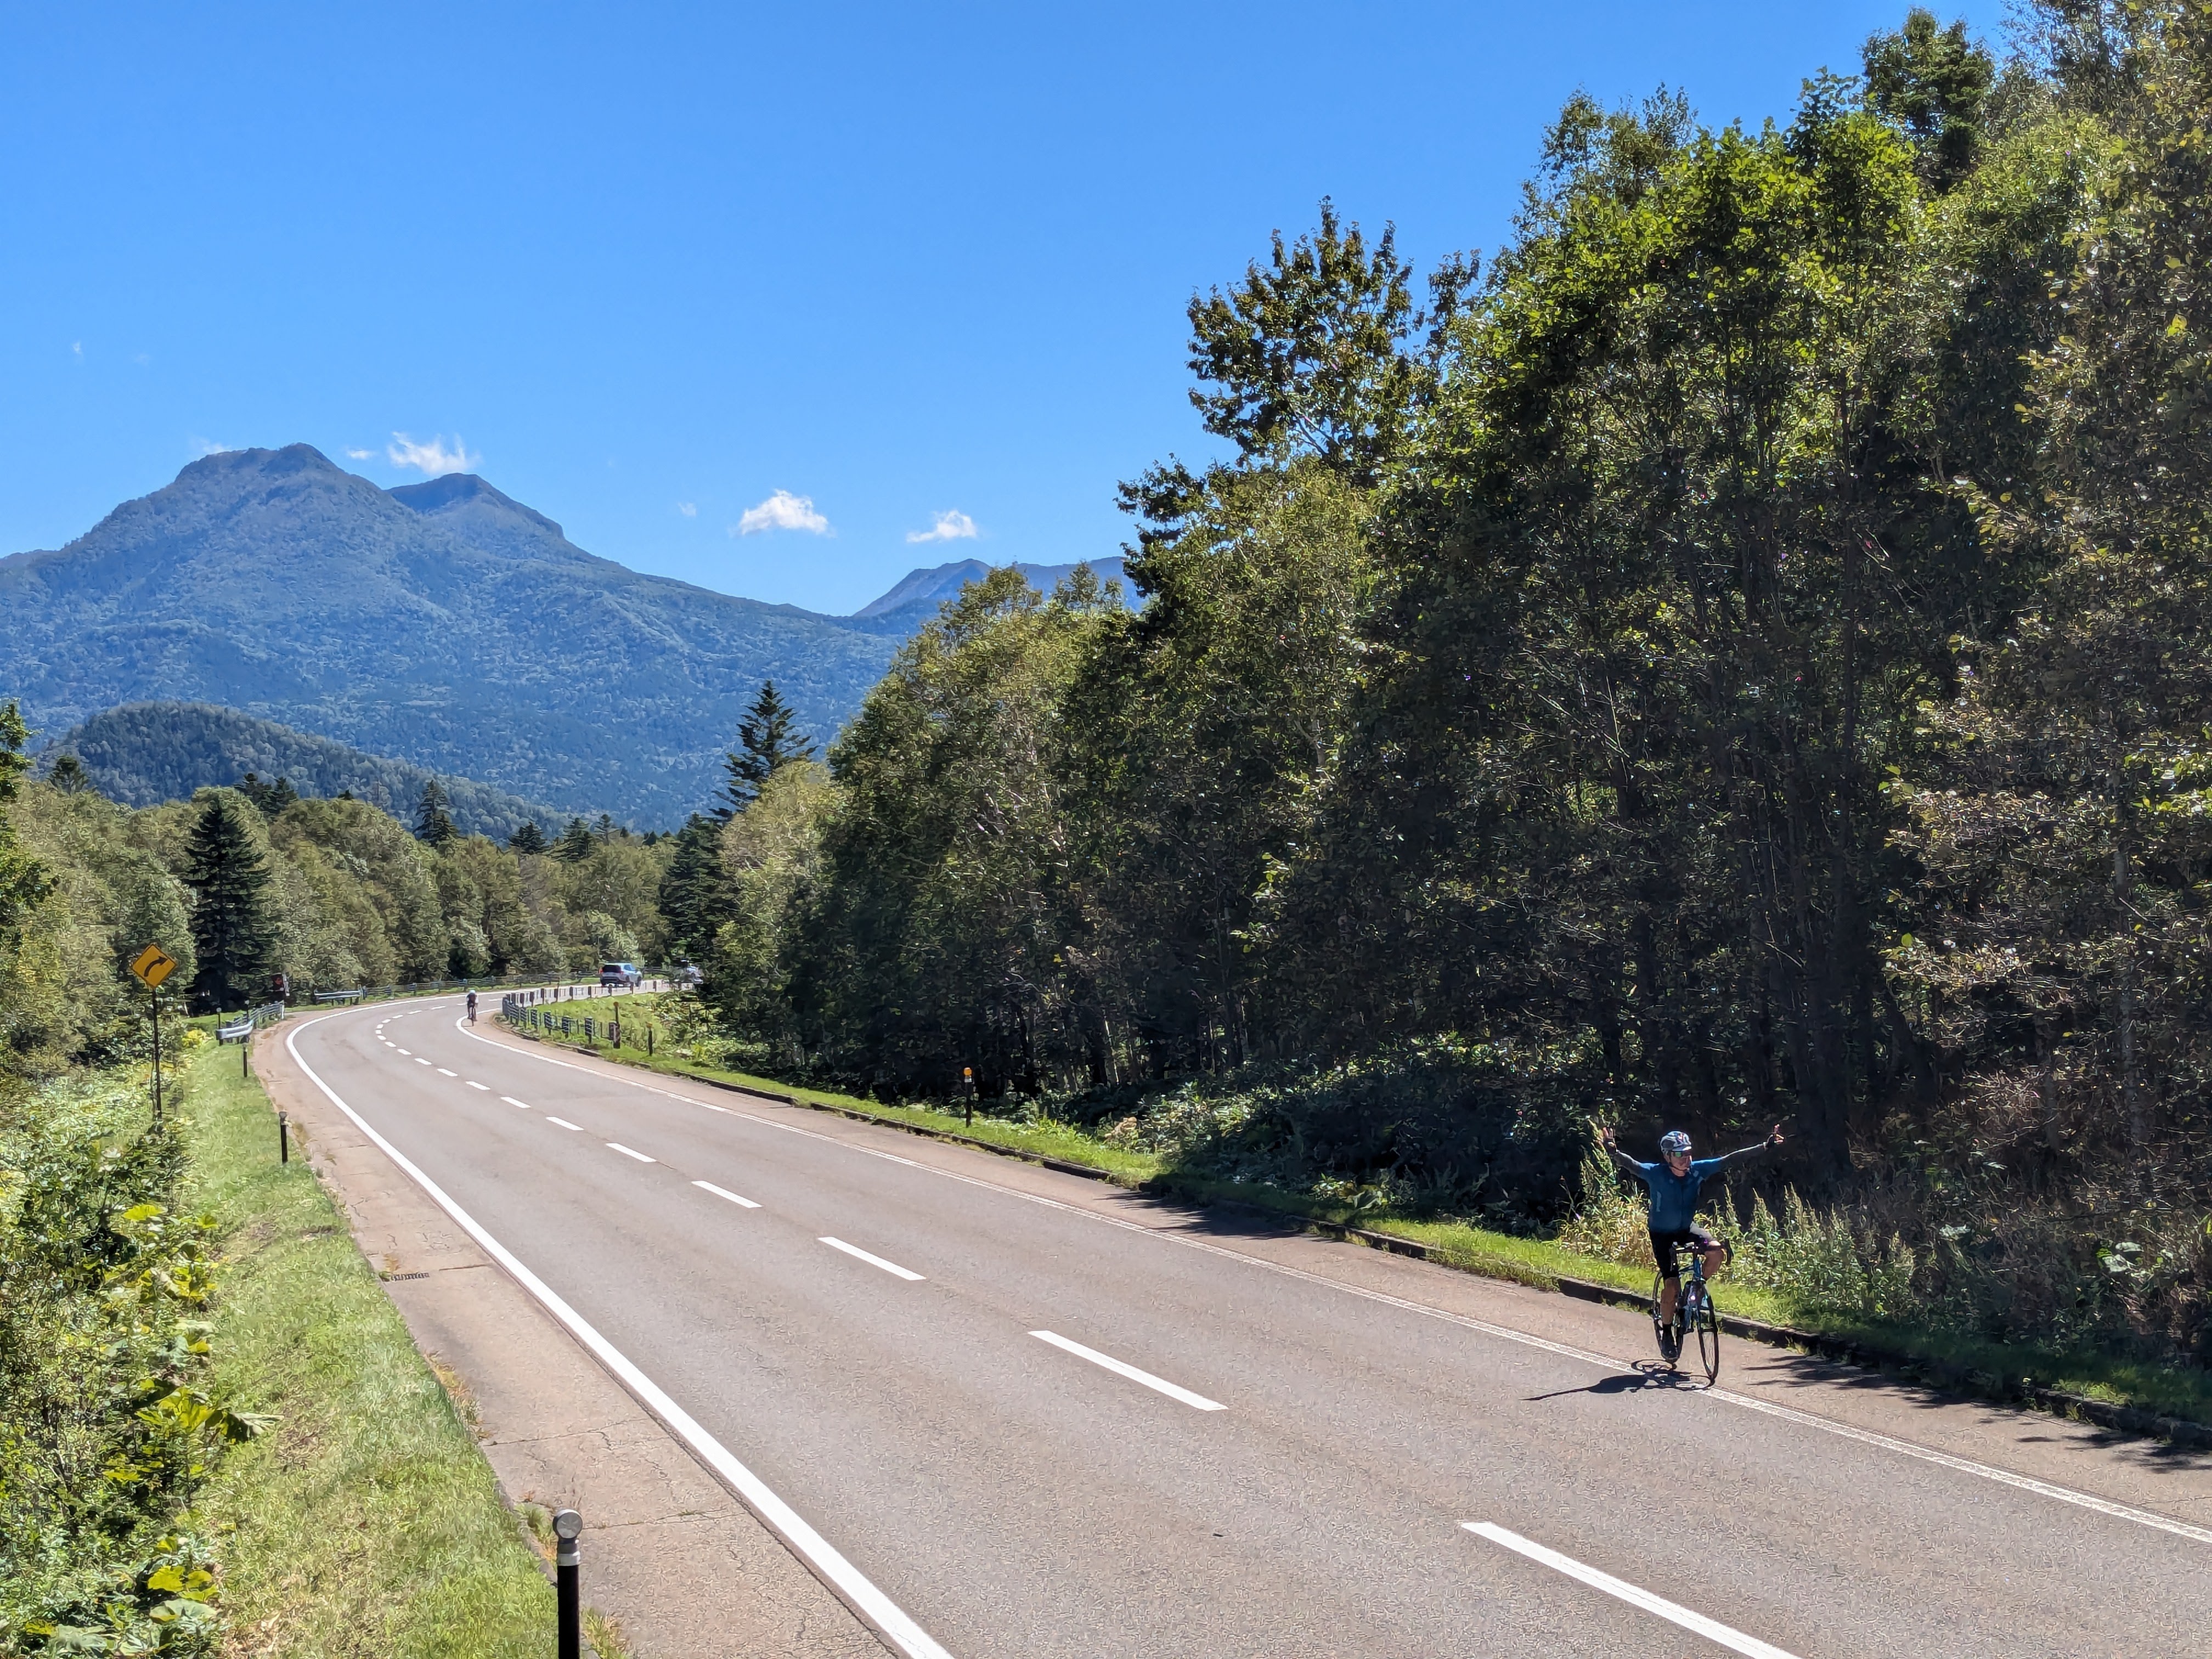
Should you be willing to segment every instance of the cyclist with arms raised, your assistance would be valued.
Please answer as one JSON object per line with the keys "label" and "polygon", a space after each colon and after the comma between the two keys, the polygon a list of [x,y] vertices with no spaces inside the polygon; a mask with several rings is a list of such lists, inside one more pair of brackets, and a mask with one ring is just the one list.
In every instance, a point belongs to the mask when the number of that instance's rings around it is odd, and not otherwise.
{"label": "cyclist with arms raised", "polygon": [[1659,1324],[1669,1349],[1680,1340],[1673,1331],[1680,1276],[1674,1270],[1674,1249],[1679,1243],[1692,1243],[1704,1256],[1708,1275],[1719,1273],[1725,1261],[1725,1246],[1695,1222],[1696,1206],[1705,1182],[1729,1162],[1780,1145],[1784,1138],[1778,1122],[1765,1140],[1717,1158],[1693,1160],[1690,1137],[1681,1130],[1668,1131],[1659,1141],[1663,1163],[1644,1164],[1619,1150],[1612,1128],[1600,1126],[1600,1141],[1615,1162],[1644,1185],[1647,1192],[1651,1247],[1662,1275]]}

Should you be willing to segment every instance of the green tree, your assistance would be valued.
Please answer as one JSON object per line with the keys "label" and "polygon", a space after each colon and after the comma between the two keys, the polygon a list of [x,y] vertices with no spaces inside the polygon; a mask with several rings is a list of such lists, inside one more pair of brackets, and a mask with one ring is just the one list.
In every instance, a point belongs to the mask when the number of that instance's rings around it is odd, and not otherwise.
{"label": "green tree", "polygon": [[1914,6],[1899,31],[1870,36],[1863,51],[1867,103],[1871,109],[1902,127],[1919,151],[1922,174],[1932,191],[1940,193],[1955,186],[1973,169],[1982,147],[1984,106],[1996,73],[1990,54],[1969,38],[1963,19],[1943,29],[1931,11]]}
{"label": "green tree", "polygon": [[796,717],[771,680],[764,681],[739,728],[739,749],[726,756],[725,804],[714,809],[715,820],[726,823],[734,814],[746,810],[776,769],[793,762],[811,758],[816,751],[811,739],[796,732]]}
{"label": "green tree", "polygon": [[519,854],[536,855],[546,853],[548,843],[543,831],[535,820],[526,820],[512,832],[507,842],[510,849]]}
{"label": "green tree", "polygon": [[551,849],[551,856],[564,863],[574,864],[589,856],[594,844],[590,826],[580,817],[573,817]]}
{"label": "green tree", "polygon": [[47,781],[51,787],[62,793],[72,794],[92,791],[94,787],[89,774],[76,755],[65,753],[57,757],[48,773]]}
{"label": "green tree", "polygon": [[415,837],[428,845],[441,849],[457,838],[458,831],[448,813],[449,798],[441,784],[434,778],[425,784],[417,807],[414,829]]}
{"label": "green tree", "polygon": [[[42,866],[21,849],[15,830],[5,811],[0,811],[0,941],[3,941],[25,911],[40,902],[50,884],[51,877]],[[21,776],[31,764],[21,751],[31,733],[21,719],[17,703],[13,699],[0,708],[0,808],[17,797]]]}
{"label": "green tree", "polygon": [[696,961],[705,953],[727,915],[730,900],[720,860],[721,824],[708,815],[693,814],[673,838],[673,854],[658,893],[657,906],[665,924],[672,949]]}
{"label": "green tree", "polygon": [[1417,331],[1448,321],[1473,270],[1455,263],[1440,269],[1433,286],[1434,313],[1416,313],[1408,282],[1413,271],[1395,257],[1395,228],[1388,227],[1371,249],[1357,225],[1346,226],[1325,198],[1318,230],[1290,245],[1276,232],[1267,265],[1250,264],[1242,283],[1225,295],[1218,290],[1190,301],[1191,370],[1201,384],[1188,395],[1208,431],[1234,442],[1247,459],[1285,451],[1312,455],[1358,484],[1370,483],[1399,450],[1434,377],[1427,362],[1407,346]]}
{"label": "green tree", "polygon": [[192,988],[196,1000],[206,1009],[226,1010],[246,1007],[263,992],[270,959],[273,928],[266,894],[270,878],[266,856],[258,845],[243,802],[231,790],[203,790],[189,840],[184,879],[193,893],[192,930],[198,971]]}

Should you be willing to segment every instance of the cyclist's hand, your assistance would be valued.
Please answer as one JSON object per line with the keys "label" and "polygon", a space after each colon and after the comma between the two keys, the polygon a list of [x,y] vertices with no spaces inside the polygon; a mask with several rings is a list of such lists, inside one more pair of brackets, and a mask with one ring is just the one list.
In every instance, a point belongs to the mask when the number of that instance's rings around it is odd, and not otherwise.
{"label": "cyclist's hand", "polygon": [[1781,1125],[1778,1122],[1772,1127],[1769,1139],[1769,1144],[1777,1146],[1782,1145],[1784,1139]]}

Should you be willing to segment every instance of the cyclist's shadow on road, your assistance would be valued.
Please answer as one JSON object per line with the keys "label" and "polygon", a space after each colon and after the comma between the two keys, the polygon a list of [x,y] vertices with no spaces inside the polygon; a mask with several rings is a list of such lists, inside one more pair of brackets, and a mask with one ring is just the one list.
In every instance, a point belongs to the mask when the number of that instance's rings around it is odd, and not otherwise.
{"label": "cyclist's shadow on road", "polygon": [[1630,1371],[1611,1375],[1585,1387],[1558,1390],[1526,1398],[1528,1404],[1573,1395],[1612,1395],[1656,1389],[1701,1391],[1707,1386],[1702,1377],[1694,1377],[1653,1361],[1637,1362]]}

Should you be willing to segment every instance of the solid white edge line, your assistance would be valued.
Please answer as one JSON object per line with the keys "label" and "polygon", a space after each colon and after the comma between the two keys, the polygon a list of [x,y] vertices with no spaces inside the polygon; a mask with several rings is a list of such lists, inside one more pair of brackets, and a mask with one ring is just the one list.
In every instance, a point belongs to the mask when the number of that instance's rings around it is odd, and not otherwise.
{"label": "solid white edge line", "polygon": [[741,1206],[750,1209],[757,1209],[762,1207],[759,1204],[713,1183],[703,1180],[695,1180],[691,1184]]}
{"label": "solid white edge line", "polygon": [[567,1130],[581,1133],[581,1127],[560,1117],[548,1115],[544,1121]]}
{"label": "solid white edge line", "polygon": [[924,1276],[833,1237],[822,1237],[817,1241],[910,1282],[922,1282]]}
{"label": "solid white edge line", "polygon": [[[470,1036],[512,1054],[622,1083],[644,1092],[732,1115],[748,1122],[803,1137],[1090,1221],[1212,1255],[1615,1372],[1624,1370],[1629,1362],[1181,1235],[941,1168],[794,1124],[785,1123],[709,1103],[469,1032]],[[2203,1544],[2212,1545],[2210,1529],[1802,1411],[1717,1388],[1698,1391],[1700,1397],[1753,1410],[1798,1425]]]}
{"label": "solid white edge line", "polygon": [[314,1085],[636,1396],[721,1477],[757,1515],[908,1659],[951,1659],[948,1652],[630,1360],[613,1346],[326,1085],[299,1054],[294,1041],[313,1019],[287,1036],[286,1048]]}
{"label": "solid white edge line", "polygon": [[2161,1530],[2212,1546],[2212,1530],[2049,1483],[1850,1425],[1824,1419],[1787,1407],[1729,1392],[1714,1391],[1716,1398],[1784,1420],[1811,1426],[1873,1446],[2014,1487],[2027,1492],[2083,1507],[2110,1516]]}
{"label": "solid white edge line", "polygon": [[1029,1333],[1033,1337],[1197,1409],[1208,1412],[1225,1410],[1224,1405],[1049,1331],[1039,1330]]}
{"label": "solid white edge line", "polygon": [[608,1142],[604,1144],[610,1149],[641,1162],[653,1164],[659,1162],[656,1158],[630,1148],[619,1143]]}
{"label": "solid white edge line", "polygon": [[1787,1651],[1734,1629],[1490,1522],[1462,1522],[1463,1528],[1692,1632],[1750,1659],[1796,1659]]}

